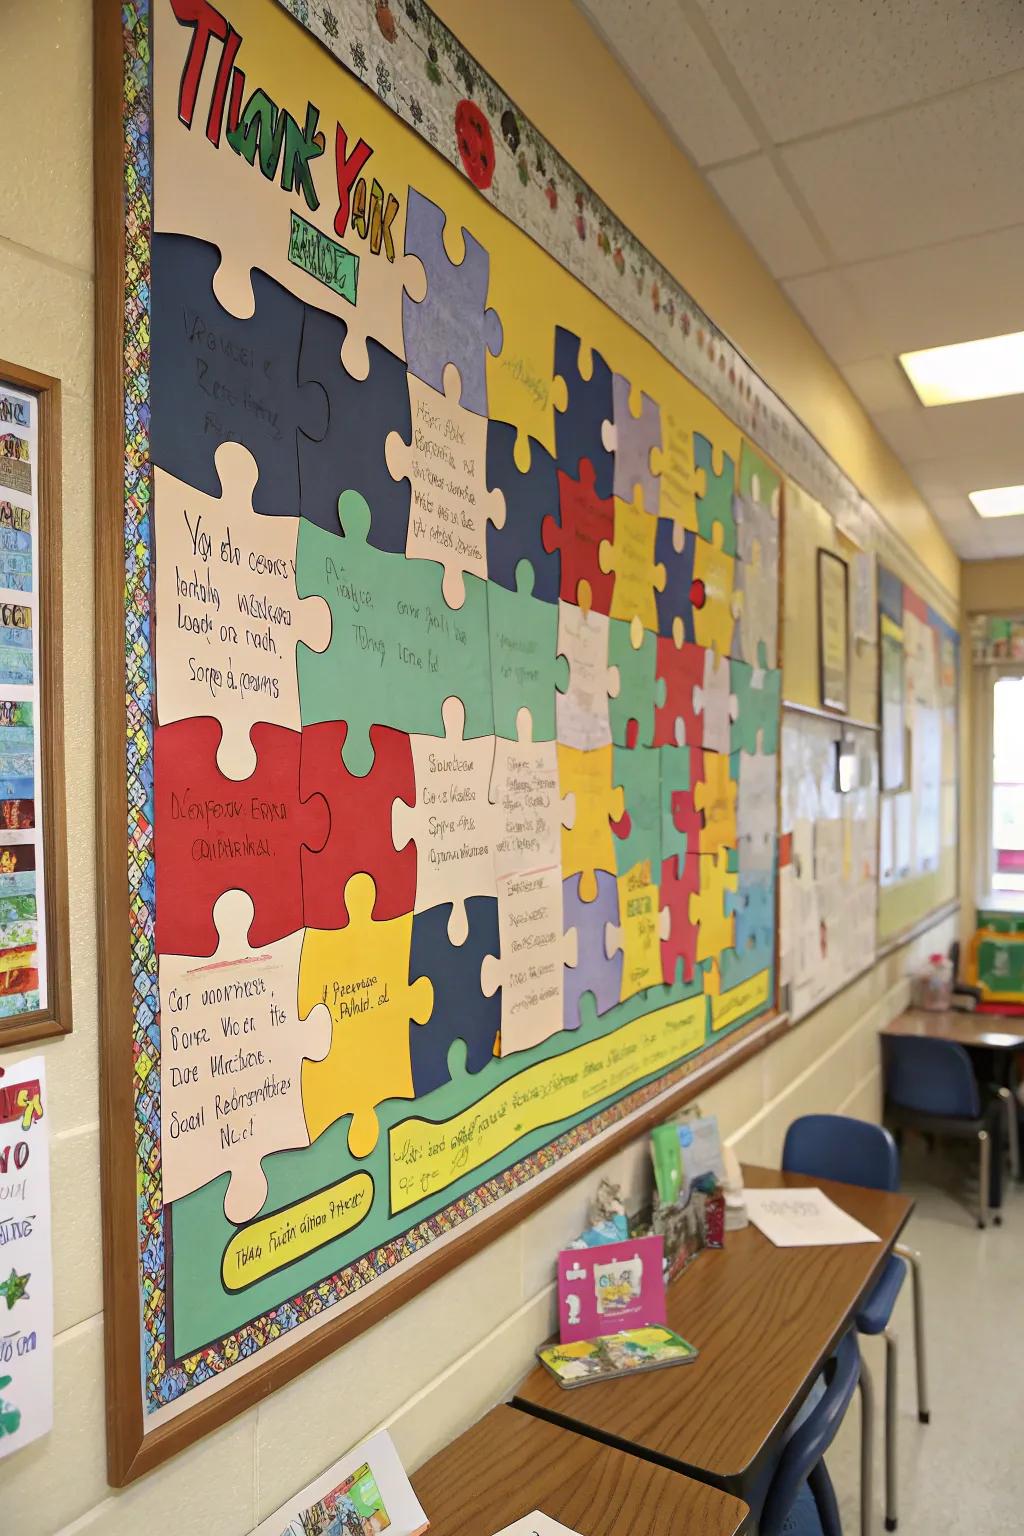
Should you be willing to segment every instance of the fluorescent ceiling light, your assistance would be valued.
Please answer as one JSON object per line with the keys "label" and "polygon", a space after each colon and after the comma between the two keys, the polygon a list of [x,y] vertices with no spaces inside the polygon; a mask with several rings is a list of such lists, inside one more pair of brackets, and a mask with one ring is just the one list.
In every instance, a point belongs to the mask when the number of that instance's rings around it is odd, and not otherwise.
{"label": "fluorescent ceiling light", "polygon": [[979,515],[984,518],[995,518],[1013,516],[1024,514],[1024,485],[1012,486],[980,490],[969,493],[969,499]]}
{"label": "fluorescent ceiling light", "polygon": [[931,406],[1024,393],[1024,332],[1009,334],[900,354],[899,359],[922,403]]}

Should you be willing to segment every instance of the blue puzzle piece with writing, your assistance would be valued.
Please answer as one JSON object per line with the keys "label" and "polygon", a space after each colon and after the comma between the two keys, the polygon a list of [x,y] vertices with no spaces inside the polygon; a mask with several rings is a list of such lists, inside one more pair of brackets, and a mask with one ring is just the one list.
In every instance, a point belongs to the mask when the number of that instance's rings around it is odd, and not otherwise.
{"label": "blue puzzle piece with writing", "polygon": [[696,468],[705,472],[705,491],[695,499],[699,533],[707,542],[715,544],[714,527],[717,523],[722,529],[721,549],[726,554],[735,555],[737,550],[736,531],[733,509],[733,496],[735,485],[735,464],[730,455],[721,452],[722,471],[718,474],[714,467],[715,452],[712,445],[703,435],[696,433],[694,437],[694,462]]}
{"label": "blue puzzle piece with writing", "polygon": [[740,751],[770,755],[778,751],[780,706],[781,702],[781,673],[777,670],[761,670],[735,659],[729,659],[731,692],[736,696],[736,715],[731,725],[731,753]]}
{"label": "blue puzzle piece with writing", "polygon": [[592,349],[590,375],[585,378],[580,369],[580,339],[572,332],[556,326],[554,353],[554,375],[563,379],[568,394],[565,411],[555,410],[555,443],[558,468],[574,479],[580,478],[580,462],[587,459],[594,468],[594,492],[599,499],[606,499],[613,495],[614,456],[605,446],[605,424],[613,419],[612,371],[599,352]]}
{"label": "blue puzzle piece with writing", "polygon": [[684,642],[695,643],[692,593],[696,536],[680,523],[666,517],[659,518],[655,544],[655,561],[664,564],[666,576],[664,590],[656,592],[659,634],[667,638],[673,637],[676,618],[682,622],[682,638]]}
{"label": "blue puzzle piece with writing", "polygon": [[653,634],[644,629],[641,644],[637,649],[632,644],[631,625],[621,620],[609,620],[609,666],[618,668],[619,684],[617,696],[609,699],[609,712],[613,742],[619,746],[652,746],[654,738],[655,709],[665,703],[665,679],[656,677],[657,641]]}
{"label": "blue puzzle piece with writing", "polygon": [[426,1094],[450,1081],[448,1054],[453,1041],[462,1040],[466,1047],[466,1071],[478,1073],[492,1060],[501,1017],[501,990],[488,997],[481,991],[481,967],[485,956],[499,954],[498,902],[495,897],[477,896],[464,901],[470,930],[463,944],[455,947],[448,938],[448,922],[453,908],[447,903],[413,915],[409,978],[427,976],[434,987],[433,1009],[426,1024],[410,1024],[410,1049],[415,1096]]}
{"label": "blue puzzle piece with writing", "polygon": [[443,374],[449,363],[460,372],[462,407],[487,417],[486,353],[499,354],[502,344],[502,326],[495,310],[486,308],[489,279],[489,254],[470,232],[463,228],[464,254],[461,262],[452,262],[444,243],[445,212],[410,186],[405,229],[405,254],[417,257],[423,265],[427,283],[425,296],[420,302],[403,293],[403,337],[409,371],[438,392],[444,394]]}
{"label": "blue puzzle piece with writing", "polygon": [[533,597],[551,604],[558,604],[560,567],[558,551],[545,549],[541,531],[545,516],[557,517],[560,506],[555,458],[537,441],[529,437],[530,465],[524,473],[515,461],[517,428],[501,421],[489,420],[487,428],[487,489],[499,489],[505,498],[506,518],[500,529],[490,520],[487,525],[487,568],[490,581],[514,592],[518,588],[517,567],[525,558],[534,570]]}
{"label": "blue puzzle piece with writing", "polygon": [[299,510],[298,430],[317,436],[326,429],[327,405],[323,390],[297,382],[305,306],[282,286],[256,269],[251,276],[256,309],[250,319],[238,319],[223,308],[214,295],[211,281],[221,263],[220,249],[207,242],[177,234],[156,234],[152,239],[151,394],[151,451],[154,464],[206,494],[220,496],[221,484],[213,457],[222,442],[240,442],[253,456],[260,471],[252,497],[256,513],[296,517]]}
{"label": "blue puzzle piece with writing", "polygon": [[618,884],[614,875],[606,871],[596,871],[597,894],[593,902],[583,902],[579,895],[580,875],[573,875],[563,881],[563,925],[566,933],[575,928],[577,943],[577,965],[564,967],[563,1016],[565,1030],[577,1030],[582,1022],[581,1007],[585,993],[591,994],[597,1014],[606,1013],[619,1002],[624,954],[620,948],[612,958],[607,955],[605,925],[619,926]]}

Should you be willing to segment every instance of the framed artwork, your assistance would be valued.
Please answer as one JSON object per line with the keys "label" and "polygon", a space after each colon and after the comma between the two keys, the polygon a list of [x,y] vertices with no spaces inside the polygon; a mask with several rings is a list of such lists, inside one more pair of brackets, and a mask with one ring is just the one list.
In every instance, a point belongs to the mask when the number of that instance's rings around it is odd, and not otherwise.
{"label": "framed artwork", "polygon": [[846,714],[849,708],[849,651],[848,568],[846,562],[829,550],[818,549],[819,664],[821,703],[823,708]]}

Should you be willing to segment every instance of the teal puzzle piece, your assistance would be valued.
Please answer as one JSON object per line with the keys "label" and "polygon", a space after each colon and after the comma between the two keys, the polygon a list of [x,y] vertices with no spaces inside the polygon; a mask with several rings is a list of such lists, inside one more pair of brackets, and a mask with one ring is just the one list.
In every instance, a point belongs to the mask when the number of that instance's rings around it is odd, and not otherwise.
{"label": "teal puzzle piece", "polygon": [[714,468],[714,449],[705,436],[694,434],[694,467],[705,470],[705,491],[695,499],[699,535],[710,543],[715,544],[713,529],[716,523],[722,525],[722,552],[732,555],[736,555],[736,528],[733,510],[733,496],[735,485],[735,463],[729,454],[721,453],[722,470],[719,475]]}
{"label": "teal puzzle piece", "polygon": [[[622,747],[635,745],[648,747],[653,745],[655,709],[665,703],[666,681],[656,675],[657,637],[645,629],[640,647],[633,648],[630,623],[613,618],[609,622],[609,666],[617,667],[619,672],[619,693],[608,702],[613,744]],[[630,725],[634,720],[636,724],[635,733]]]}
{"label": "teal puzzle piece", "polygon": [[737,699],[737,711],[731,727],[731,752],[772,754],[778,751],[781,692],[781,671],[756,669],[744,662],[733,659],[730,663],[730,686]]}
{"label": "teal puzzle piece", "polygon": [[661,866],[661,814],[659,749],[648,747],[624,748],[616,746],[613,750],[613,775],[615,784],[623,786],[625,815],[616,826],[616,871],[621,877],[642,860],[650,860],[653,882],[659,882]]}
{"label": "teal puzzle piece", "polygon": [[664,746],[659,748],[660,762],[661,857],[663,861],[675,856],[681,861],[688,855],[699,852],[699,833],[701,817],[693,802],[693,784],[691,780],[691,748],[684,746]]}
{"label": "teal puzzle piece", "polygon": [[554,741],[556,733],[556,688],[564,692],[569,688],[569,665],[566,657],[557,654],[559,606],[534,597],[534,571],[528,559],[521,559],[516,566],[516,592],[494,583],[489,584],[487,598],[491,672],[495,729],[497,735],[510,740],[517,740],[516,716],[519,708],[528,707],[532,717],[532,741]]}
{"label": "teal puzzle piece", "polygon": [[369,505],[360,493],[347,489],[338,500],[342,538],[302,519],[297,541],[296,586],[301,596],[322,595],[332,610],[331,644],[321,654],[297,644],[297,664],[302,725],[345,718],[348,728],[342,755],[347,770],[360,777],[369,772],[375,759],[369,728],[381,724],[412,734],[444,736],[442,705],[447,696],[457,695],[466,707],[465,738],[493,734],[485,581],[467,574],[463,607],[453,611],[442,598],[442,566],[378,550],[366,543],[371,521]]}

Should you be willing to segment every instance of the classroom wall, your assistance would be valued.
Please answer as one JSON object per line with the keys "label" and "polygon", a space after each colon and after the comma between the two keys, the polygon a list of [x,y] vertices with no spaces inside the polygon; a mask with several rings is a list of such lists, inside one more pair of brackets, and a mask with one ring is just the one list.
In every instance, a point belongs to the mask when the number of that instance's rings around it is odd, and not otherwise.
{"label": "classroom wall", "polygon": [[1000,613],[1006,611],[1020,612],[1024,605],[1024,556],[1010,559],[977,561],[964,561],[961,566],[961,602],[964,615],[982,612]]}
{"label": "classroom wall", "polygon": [[[90,0],[37,0],[7,10],[0,76],[7,126],[7,173],[0,208],[0,356],[61,376],[64,383],[65,706],[74,1035],[45,1047],[50,1084],[56,1280],[56,1422],[51,1436],[0,1465],[2,1527],[30,1536],[126,1536],[130,1533],[239,1536],[373,1427],[387,1423],[412,1468],[509,1390],[554,1322],[550,1256],[582,1223],[597,1174],[570,1190],[373,1330],[276,1395],[123,1493],[106,1487],[98,1130],[93,728],[93,604],[91,456],[92,278]],[[955,596],[958,564],[904,475],[767,273],[566,0],[525,0],[518,6],[480,6],[469,0],[444,0],[437,9],[550,137],[686,285],[811,426],[876,504],[886,510]],[[905,1005],[909,965],[951,937],[951,920],[888,958],[800,1027],[702,1096],[744,1158],[775,1162],[788,1121],[813,1108],[875,1116],[879,1098],[877,1028]],[[604,1169],[637,1201],[648,1181],[643,1145],[621,1153]]]}

